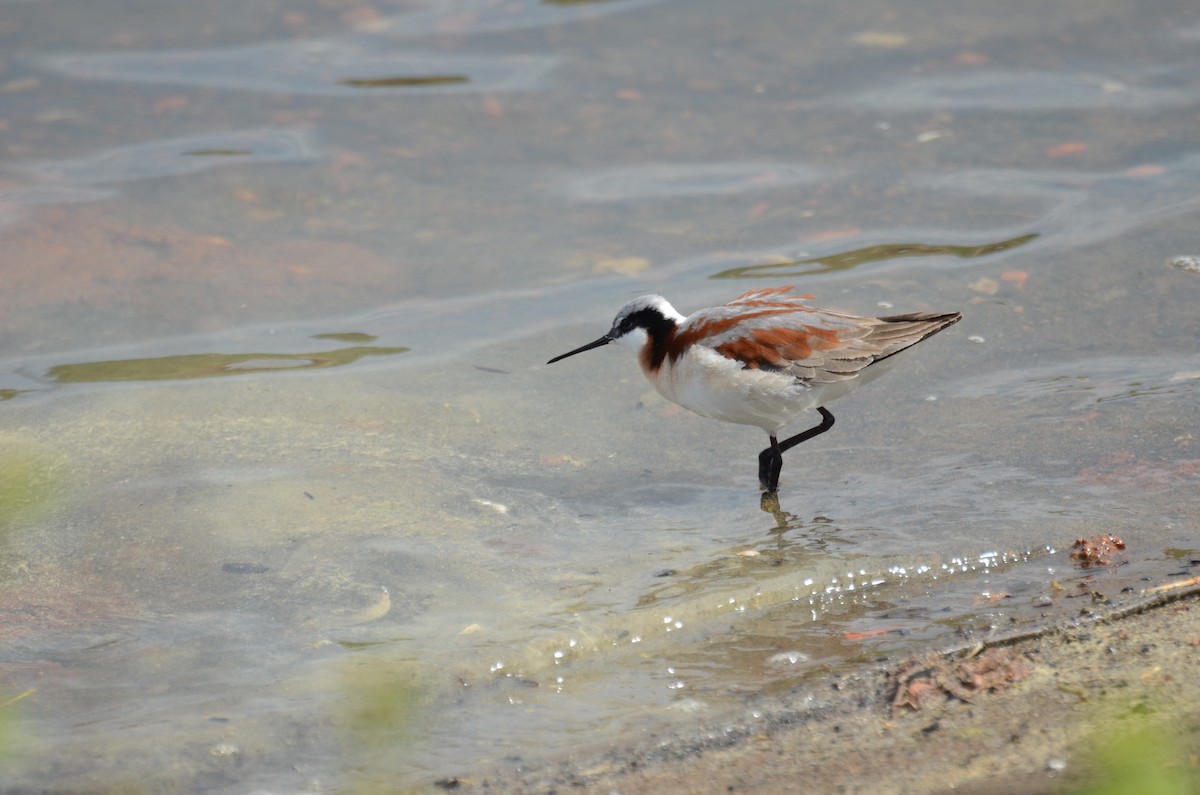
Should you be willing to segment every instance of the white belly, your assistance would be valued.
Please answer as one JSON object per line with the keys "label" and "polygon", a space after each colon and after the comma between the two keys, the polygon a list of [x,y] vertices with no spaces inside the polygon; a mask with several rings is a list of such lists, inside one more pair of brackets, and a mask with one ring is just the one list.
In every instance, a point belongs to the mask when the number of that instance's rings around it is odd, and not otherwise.
{"label": "white belly", "polygon": [[[738,362],[725,357],[708,348],[694,347],[672,364],[666,365],[656,374],[647,374],[657,391],[666,398],[700,415],[733,423],[757,426],[773,434],[803,415],[848,390],[847,382],[810,387],[790,375],[768,370],[746,369]],[[840,387],[837,395],[830,392],[829,387]]]}

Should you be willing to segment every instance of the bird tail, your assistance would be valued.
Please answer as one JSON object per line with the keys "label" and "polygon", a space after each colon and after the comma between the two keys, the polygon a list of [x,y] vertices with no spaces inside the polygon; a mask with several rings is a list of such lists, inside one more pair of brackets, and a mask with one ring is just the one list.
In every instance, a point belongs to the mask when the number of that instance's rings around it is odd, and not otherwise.
{"label": "bird tail", "polygon": [[926,312],[920,312],[879,318],[881,324],[873,329],[870,336],[872,340],[881,345],[886,352],[882,359],[904,350],[958,322],[962,316],[959,312],[942,313]]}

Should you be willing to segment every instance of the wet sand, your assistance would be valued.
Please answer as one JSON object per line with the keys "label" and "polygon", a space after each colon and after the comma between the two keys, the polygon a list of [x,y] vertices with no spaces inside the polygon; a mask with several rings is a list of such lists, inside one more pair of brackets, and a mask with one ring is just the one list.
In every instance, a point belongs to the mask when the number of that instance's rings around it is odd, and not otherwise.
{"label": "wet sand", "polygon": [[[461,792],[682,793],[749,792],[870,793],[1008,793],[1101,792],[1143,792],[1161,774],[1168,792],[1195,792],[1200,773],[1200,591],[1193,583],[1088,613],[1080,620],[989,642],[986,647],[1024,666],[1018,682],[970,695],[967,702],[940,692],[917,709],[894,705],[895,673],[906,661],[890,658],[855,672],[821,681],[778,699],[747,705],[762,717],[715,723],[545,764],[525,765],[518,759],[483,775],[441,780],[436,786]],[[907,669],[911,677],[985,652],[979,646],[944,653]]]}

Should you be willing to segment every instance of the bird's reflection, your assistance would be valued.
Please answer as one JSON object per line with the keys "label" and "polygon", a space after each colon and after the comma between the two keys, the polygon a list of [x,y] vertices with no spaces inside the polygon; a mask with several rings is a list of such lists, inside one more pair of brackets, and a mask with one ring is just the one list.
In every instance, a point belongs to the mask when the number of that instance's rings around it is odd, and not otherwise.
{"label": "bird's reflection", "polygon": [[728,587],[739,582],[754,582],[765,576],[775,577],[784,570],[802,571],[810,568],[819,557],[830,554],[830,543],[837,545],[843,530],[827,516],[815,516],[809,520],[781,508],[776,492],[766,492],[761,497],[760,508],[772,517],[773,524],[763,535],[735,547],[714,552],[710,560],[687,568],[659,571],[655,576],[658,582],[638,599],[638,606],[647,606],[663,600],[705,591],[713,587]]}
{"label": "bird's reflection", "polygon": [[792,513],[782,510],[779,500],[777,491],[764,491],[761,496],[760,503],[761,510],[772,515],[776,523],[773,533],[785,531],[803,522]]}

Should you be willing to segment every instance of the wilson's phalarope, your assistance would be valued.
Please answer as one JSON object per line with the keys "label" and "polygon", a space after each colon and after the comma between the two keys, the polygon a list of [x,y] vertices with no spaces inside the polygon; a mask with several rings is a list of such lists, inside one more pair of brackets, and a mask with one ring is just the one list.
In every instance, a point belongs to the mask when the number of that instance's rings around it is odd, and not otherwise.
{"label": "wilson's phalarope", "polygon": [[[726,304],[699,310],[685,318],[662,296],[648,295],[632,300],[619,311],[609,332],[595,341],[549,360],[548,364],[617,341],[636,351],[643,373],[662,396],[702,416],[764,428],[771,443],[759,456],[759,483],[768,494],[777,491],[783,452],[832,428],[835,419],[824,405],[887,371],[895,355],[962,319],[960,313],[915,313],[882,317],[861,317],[812,307],[802,303],[813,296],[788,295],[792,287],[754,289]],[[813,408],[822,416],[821,424],[778,442],[779,431]]]}

